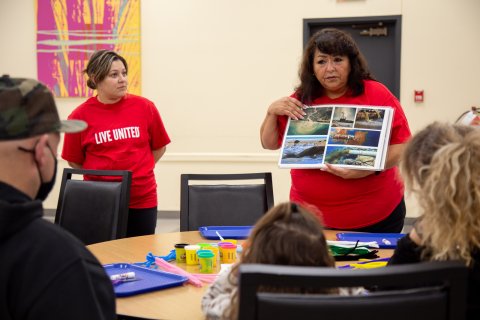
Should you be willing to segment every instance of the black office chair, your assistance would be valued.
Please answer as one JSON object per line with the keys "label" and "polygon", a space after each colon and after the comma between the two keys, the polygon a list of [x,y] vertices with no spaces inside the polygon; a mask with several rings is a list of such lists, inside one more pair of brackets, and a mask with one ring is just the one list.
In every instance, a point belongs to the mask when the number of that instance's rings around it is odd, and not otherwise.
{"label": "black office chair", "polygon": [[[128,219],[129,196],[131,181],[131,171],[104,170],[93,170],[75,169],[65,168],[63,174],[55,219],[55,223],[68,230],[87,245],[91,244],[125,237]],[[92,181],[76,180],[72,179],[72,175],[107,176],[113,181]]]}
{"label": "black office chair", "polygon": [[[372,320],[441,319],[458,320],[465,319],[466,306],[467,268],[459,262],[430,262],[395,266],[374,269],[354,270],[337,269],[324,267],[306,267],[248,264],[240,265],[239,320],[270,319],[299,319]],[[310,294],[276,293],[258,292],[258,287],[303,288],[318,289],[344,287],[380,287],[384,290],[373,291],[366,295],[352,296],[345,296],[314,293]]]}
{"label": "black office chair", "polygon": [[[198,230],[200,226],[245,226],[252,225],[267,211],[272,207],[274,203],[272,181],[271,173],[246,173],[244,174],[181,174],[181,181],[180,231]],[[191,181],[203,181],[220,181],[224,183],[220,184],[204,184],[200,185],[190,184]],[[241,182],[249,180],[262,180],[262,184],[246,184]],[[238,184],[225,184],[226,181],[235,182]]]}

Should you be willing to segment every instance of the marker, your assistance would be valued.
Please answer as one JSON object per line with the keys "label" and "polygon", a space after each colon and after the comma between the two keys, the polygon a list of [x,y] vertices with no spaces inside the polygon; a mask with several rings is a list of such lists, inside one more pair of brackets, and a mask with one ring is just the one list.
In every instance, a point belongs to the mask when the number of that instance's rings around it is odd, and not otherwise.
{"label": "marker", "polygon": [[110,278],[112,281],[118,280],[125,281],[135,280],[135,272],[128,272],[126,273],[111,275]]}

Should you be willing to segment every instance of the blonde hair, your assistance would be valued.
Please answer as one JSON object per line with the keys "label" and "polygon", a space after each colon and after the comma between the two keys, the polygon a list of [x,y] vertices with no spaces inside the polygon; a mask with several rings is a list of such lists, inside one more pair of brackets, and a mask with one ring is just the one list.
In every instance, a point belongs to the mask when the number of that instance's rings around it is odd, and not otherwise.
{"label": "blonde hair", "polygon": [[[287,202],[278,205],[269,210],[255,225],[248,239],[248,243],[238,264],[233,267],[228,280],[234,285],[238,285],[238,268],[241,263],[253,263],[283,265],[312,266],[322,266],[335,267],[335,261],[329,251],[323,231],[323,227],[317,215],[313,214],[317,210],[313,207],[302,206],[294,203]],[[224,311],[224,319],[236,319],[238,315],[238,291],[234,291],[230,307]],[[277,291],[292,292],[297,289],[264,288],[265,291],[273,292]],[[335,289],[326,292],[336,292]]]}
{"label": "blonde hair", "polygon": [[401,163],[401,168],[406,184],[407,189],[415,193],[422,211],[422,215],[417,228],[425,248],[423,258],[431,260],[463,260],[467,266],[472,263],[472,253],[480,248],[480,130],[475,128],[461,125],[443,124],[435,122],[416,134],[406,146]]}

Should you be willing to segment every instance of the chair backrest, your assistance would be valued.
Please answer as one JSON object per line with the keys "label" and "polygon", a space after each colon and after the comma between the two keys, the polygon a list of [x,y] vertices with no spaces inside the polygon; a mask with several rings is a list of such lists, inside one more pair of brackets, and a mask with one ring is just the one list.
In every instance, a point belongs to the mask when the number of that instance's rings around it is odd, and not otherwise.
{"label": "chair backrest", "polygon": [[[467,282],[467,268],[461,262],[452,261],[448,262],[432,262],[394,266],[374,269],[354,270],[337,269],[325,267],[307,267],[248,264],[240,265],[239,320],[268,319],[300,319],[304,320],[315,319],[358,320],[387,319],[391,320],[420,319],[465,319]],[[343,287],[355,287],[380,288],[365,295],[351,296],[342,296],[338,294],[330,294],[310,293],[312,294],[262,292],[258,287],[305,288],[314,290]]]}
{"label": "chair backrest", "polygon": [[[243,174],[181,174],[181,181],[180,231],[198,230],[200,226],[231,226],[252,225],[267,211],[272,207],[274,202],[273,195],[272,178],[271,173],[247,173]],[[246,180],[262,180],[262,184],[245,184]],[[210,184],[190,184],[190,181],[210,181]],[[212,184],[212,181],[220,182],[220,184]],[[227,180],[231,184],[225,184]],[[232,184],[233,181],[238,184]]]}
{"label": "chair backrest", "polygon": [[[82,241],[87,245],[91,244],[125,237],[128,218],[129,197],[131,181],[131,171],[105,170],[93,170],[75,169],[65,168],[63,174],[55,219],[55,223],[66,229]],[[72,175],[104,176],[113,177],[111,179],[120,181],[88,181],[72,179]]]}

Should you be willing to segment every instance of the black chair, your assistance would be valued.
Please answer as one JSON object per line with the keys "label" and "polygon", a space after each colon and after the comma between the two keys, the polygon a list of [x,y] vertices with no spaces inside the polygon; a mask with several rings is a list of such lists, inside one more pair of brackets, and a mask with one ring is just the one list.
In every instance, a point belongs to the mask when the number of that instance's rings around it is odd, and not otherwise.
{"label": "black chair", "polygon": [[[91,244],[125,237],[128,219],[129,196],[131,181],[131,171],[104,170],[93,170],[75,169],[65,168],[63,174],[55,219],[55,223],[58,224],[69,231],[87,245]],[[113,181],[88,181],[72,179],[72,175],[107,176]]]}
{"label": "black chair", "polygon": [[[465,319],[466,305],[467,269],[463,264],[456,262],[432,262],[394,266],[374,269],[354,270],[337,269],[324,267],[307,267],[248,264],[240,265],[239,320],[270,319],[302,319],[369,320],[443,319],[458,320]],[[258,287],[302,288],[319,289],[345,287],[363,287],[379,287],[384,289],[371,292],[366,295],[350,296],[333,295],[317,293],[308,294],[294,293],[275,293],[259,292]]]}
{"label": "black chair", "polygon": [[[244,174],[181,174],[181,181],[180,231],[198,230],[200,226],[231,226],[252,225],[267,211],[272,207],[274,203],[272,181],[271,173],[246,173]],[[219,181],[223,184],[190,184],[191,181]],[[249,180],[262,180],[262,184],[246,184],[243,182]],[[226,181],[235,182],[238,184],[225,184]]]}

